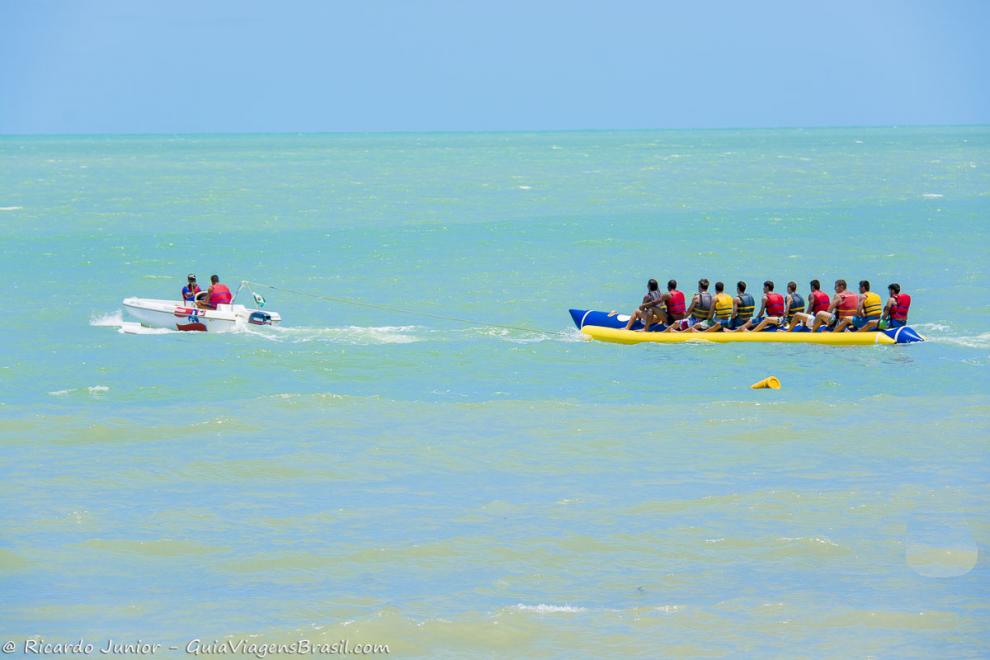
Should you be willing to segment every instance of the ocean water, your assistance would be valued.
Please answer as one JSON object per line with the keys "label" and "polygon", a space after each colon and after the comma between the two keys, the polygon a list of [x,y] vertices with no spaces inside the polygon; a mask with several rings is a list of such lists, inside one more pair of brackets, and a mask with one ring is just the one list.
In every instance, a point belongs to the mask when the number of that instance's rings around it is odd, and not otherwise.
{"label": "ocean water", "polygon": [[[985,657],[990,643],[990,487],[990,306],[982,292],[990,274],[990,127],[463,134],[48,137],[0,137],[0,276],[7,294],[0,360],[0,638],[64,641],[146,640],[183,648],[191,639],[380,643],[398,657],[529,656]],[[749,284],[869,279],[878,290],[897,280],[914,299],[910,323],[930,339],[912,346],[713,345],[623,346],[586,342],[570,323],[568,307],[631,310],[649,278],[676,278],[689,293],[699,276]],[[227,334],[123,333],[122,297],[175,297],[189,272],[252,284],[284,318],[284,327]],[[780,391],[753,391],[749,385],[772,373],[784,383]]]}

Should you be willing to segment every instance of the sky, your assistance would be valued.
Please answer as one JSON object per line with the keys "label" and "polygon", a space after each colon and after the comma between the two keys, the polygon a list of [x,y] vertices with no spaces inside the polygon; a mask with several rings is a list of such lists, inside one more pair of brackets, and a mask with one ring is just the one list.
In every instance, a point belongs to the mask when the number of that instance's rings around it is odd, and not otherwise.
{"label": "sky", "polygon": [[0,0],[0,134],[634,129],[990,123],[990,0],[665,1],[503,0],[276,0]]}

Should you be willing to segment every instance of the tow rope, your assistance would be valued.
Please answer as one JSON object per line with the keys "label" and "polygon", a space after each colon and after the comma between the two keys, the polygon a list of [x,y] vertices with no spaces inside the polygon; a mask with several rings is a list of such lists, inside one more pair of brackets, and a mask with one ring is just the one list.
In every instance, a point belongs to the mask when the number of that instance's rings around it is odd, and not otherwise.
{"label": "tow rope", "polygon": [[[572,336],[568,333],[560,331],[543,330],[522,326],[491,323],[415,310],[410,310],[345,298],[331,296],[253,281],[243,280],[234,297],[247,285],[255,286],[335,303],[345,304],[412,316],[419,316],[439,320],[459,323],[472,326],[479,326],[518,331],[541,335]],[[265,301],[263,297],[251,290],[256,302],[263,306]]]}

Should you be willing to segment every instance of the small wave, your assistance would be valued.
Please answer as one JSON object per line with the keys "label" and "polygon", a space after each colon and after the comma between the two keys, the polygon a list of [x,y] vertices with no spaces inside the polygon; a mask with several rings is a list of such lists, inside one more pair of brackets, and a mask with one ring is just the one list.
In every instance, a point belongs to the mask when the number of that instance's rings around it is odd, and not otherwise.
{"label": "small wave", "polygon": [[972,348],[983,349],[990,348],[990,332],[977,335],[969,336],[944,336],[930,337],[929,341],[937,343],[951,344],[968,348]]}
{"label": "small wave", "polygon": [[169,334],[178,332],[179,331],[166,328],[152,328],[143,326],[137,322],[124,321],[122,312],[119,310],[114,312],[91,317],[90,321],[90,325],[96,327],[115,327],[122,334],[149,335]]}
{"label": "small wave", "polygon": [[925,199],[940,199],[944,197],[944,195],[943,194],[935,193],[923,193],[922,196]]}
{"label": "small wave", "polygon": [[540,614],[571,613],[576,613],[587,612],[586,608],[567,605],[549,605],[545,604],[533,605],[518,604],[513,608],[520,611],[533,612]]}
{"label": "small wave", "polygon": [[673,614],[678,612],[682,610],[684,606],[676,605],[663,605],[652,608],[656,611],[661,612],[667,614]]}
{"label": "small wave", "polygon": [[587,337],[575,329],[571,328],[566,330],[556,331],[527,330],[493,326],[480,326],[462,329],[462,332],[519,344],[525,344],[538,343],[546,341],[558,341],[568,343],[575,343],[587,341]]}
{"label": "small wave", "polygon": [[840,547],[839,545],[828,538],[823,536],[819,537],[779,537],[778,540],[790,543],[810,543],[835,547]]}
{"label": "small wave", "polygon": [[939,323],[921,323],[912,325],[915,329],[930,332],[948,332],[952,330],[950,325]]}
{"label": "small wave", "polygon": [[411,334],[421,328],[417,326],[351,326],[318,328],[318,327],[279,327],[270,328],[272,335],[297,343],[320,341],[359,345],[382,344],[403,344],[421,341],[421,337]]}
{"label": "small wave", "polygon": [[101,327],[118,327],[123,323],[122,312],[118,310],[114,312],[91,317],[90,322],[90,326]]}
{"label": "small wave", "polygon": [[103,385],[96,385],[83,388],[71,388],[47,392],[50,396],[66,396],[75,392],[82,392],[84,391],[91,395],[96,397],[101,396],[110,390],[110,387]]}
{"label": "small wave", "polygon": [[524,185],[520,185],[516,187],[521,190],[531,190],[532,188],[532,186]]}
{"label": "small wave", "polygon": [[529,333],[502,328],[487,326],[482,327],[465,329],[464,332],[480,335],[514,343],[526,344],[531,343],[538,343],[546,340],[551,337],[542,333]]}
{"label": "small wave", "polygon": [[[117,331],[122,334],[149,335],[153,335],[172,334],[179,333],[179,331],[166,328],[156,328],[146,327],[136,322],[123,322]],[[186,333],[192,335],[197,333]]]}
{"label": "small wave", "polygon": [[24,207],[21,206],[3,206],[5,207],[0,207],[0,212],[11,212],[15,211],[20,210]]}

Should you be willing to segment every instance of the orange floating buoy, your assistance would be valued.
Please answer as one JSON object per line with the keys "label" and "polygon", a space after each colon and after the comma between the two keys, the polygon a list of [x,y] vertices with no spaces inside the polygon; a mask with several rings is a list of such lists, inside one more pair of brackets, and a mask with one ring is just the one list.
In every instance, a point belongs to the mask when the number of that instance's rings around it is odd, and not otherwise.
{"label": "orange floating buoy", "polygon": [[778,378],[774,376],[769,376],[750,386],[753,389],[781,389],[781,384]]}

